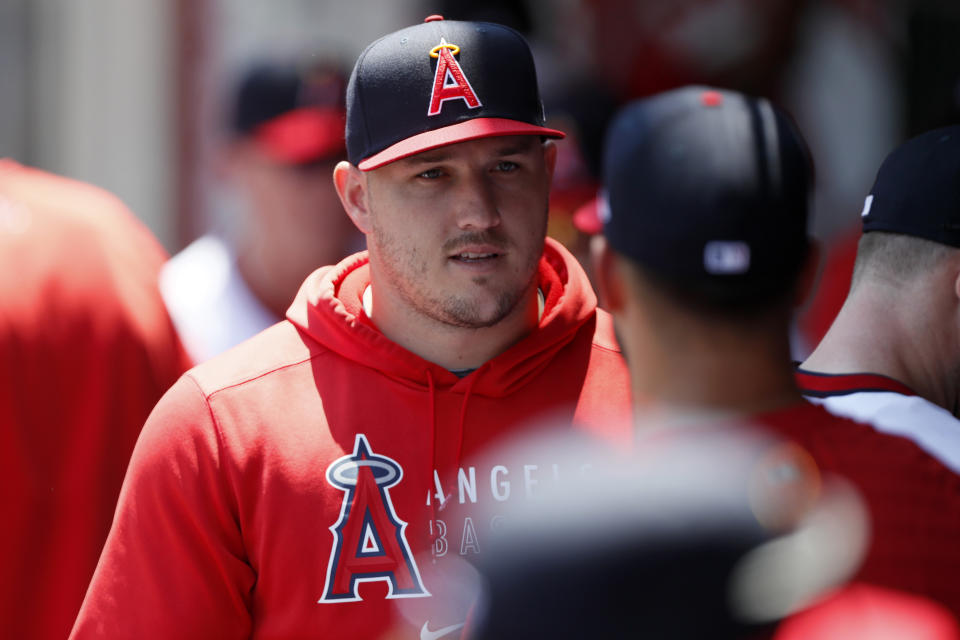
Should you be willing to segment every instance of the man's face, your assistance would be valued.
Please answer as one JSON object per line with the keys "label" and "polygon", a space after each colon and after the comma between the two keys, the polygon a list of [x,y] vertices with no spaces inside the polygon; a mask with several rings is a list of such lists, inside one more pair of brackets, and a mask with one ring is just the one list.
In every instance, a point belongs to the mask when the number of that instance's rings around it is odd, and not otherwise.
{"label": "man's face", "polygon": [[390,292],[374,292],[374,296],[393,295],[404,307],[449,325],[474,328],[492,326],[508,316],[524,296],[532,294],[546,230],[549,188],[556,148],[534,136],[513,136],[482,139],[449,145],[394,162],[366,173],[370,217],[367,237],[371,263],[381,287],[390,286]]}

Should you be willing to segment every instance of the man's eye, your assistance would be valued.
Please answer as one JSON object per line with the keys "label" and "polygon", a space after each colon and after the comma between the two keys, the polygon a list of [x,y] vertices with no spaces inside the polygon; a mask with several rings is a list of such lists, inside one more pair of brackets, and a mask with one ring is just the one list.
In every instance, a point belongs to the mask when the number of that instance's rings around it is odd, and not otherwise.
{"label": "man's eye", "polygon": [[436,168],[432,168],[419,173],[417,177],[421,178],[430,179],[435,179],[440,177],[444,174],[440,169]]}
{"label": "man's eye", "polygon": [[517,163],[510,161],[502,161],[497,164],[496,170],[502,172],[512,172],[518,169],[520,167]]}

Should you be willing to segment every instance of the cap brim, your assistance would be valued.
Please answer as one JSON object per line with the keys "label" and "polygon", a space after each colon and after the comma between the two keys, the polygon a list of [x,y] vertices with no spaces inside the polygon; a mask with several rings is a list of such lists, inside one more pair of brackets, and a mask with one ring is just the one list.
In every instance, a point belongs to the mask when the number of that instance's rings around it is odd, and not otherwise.
{"label": "cap brim", "polygon": [[394,161],[414,155],[421,152],[456,143],[483,138],[516,135],[535,135],[553,138],[564,138],[565,134],[560,131],[520,121],[502,118],[475,118],[462,122],[409,137],[360,162],[357,167],[364,171],[372,170]]}
{"label": "cap brim", "polygon": [[345,113],[339,109],[300,108],[286,113],[266,122],[255,130],[253,137],[261,148],[276,161],[286,164],[305,164],[328,157],[341,156],[345,153],[344,130]]}

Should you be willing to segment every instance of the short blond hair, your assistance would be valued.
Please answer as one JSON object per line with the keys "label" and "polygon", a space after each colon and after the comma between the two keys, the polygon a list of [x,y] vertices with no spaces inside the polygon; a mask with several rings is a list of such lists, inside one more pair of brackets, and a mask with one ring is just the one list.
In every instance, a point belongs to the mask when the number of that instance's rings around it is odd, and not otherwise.
{"label": "short blond hair", "polygon": [[876,277],[886,280],[907,281],[927,273],[943,259],[947,257],[954,249],[946,245],[926,239],[899,233],[872,231],[862,235],[859,241],[851,285],[852,289],[865,279]]}

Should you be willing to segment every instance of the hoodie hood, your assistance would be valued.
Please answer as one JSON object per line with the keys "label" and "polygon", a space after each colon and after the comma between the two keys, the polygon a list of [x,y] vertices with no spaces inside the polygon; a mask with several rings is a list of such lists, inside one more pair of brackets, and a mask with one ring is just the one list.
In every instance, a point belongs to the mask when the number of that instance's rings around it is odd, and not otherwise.
{"label": "hoodie hood", "polygon": [[517,343],[462,379],[439,365],[429,362],[391,341],[379,331],[363,311],[362,294],[370,282],[368,255],[366,251],[352,255],[336,265],[319,269],[308,277],[287,313],[287,318],[312,340],[344,357],[379,371],[402,384],[427,390],[431,383],[438,389],[460,390],[469,388],[471,394],[492,397],[504,396],[522,386],[548,364],[554,355],[573,339],[578,330],[595,316],[597,301],[588,279],[574,257],[555,240],[547,238],[538,268],[538,285],[544,297],[544,309],[537,328]]}

